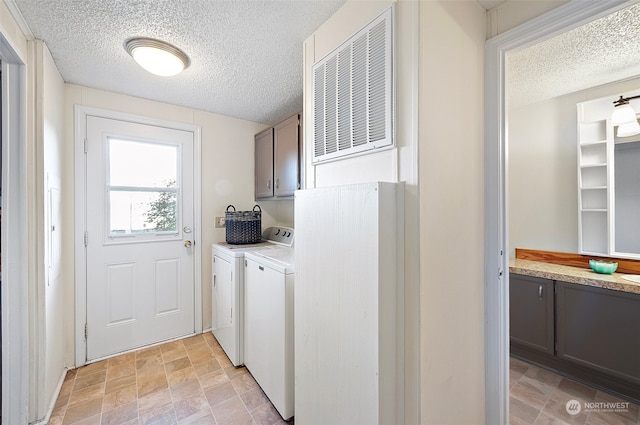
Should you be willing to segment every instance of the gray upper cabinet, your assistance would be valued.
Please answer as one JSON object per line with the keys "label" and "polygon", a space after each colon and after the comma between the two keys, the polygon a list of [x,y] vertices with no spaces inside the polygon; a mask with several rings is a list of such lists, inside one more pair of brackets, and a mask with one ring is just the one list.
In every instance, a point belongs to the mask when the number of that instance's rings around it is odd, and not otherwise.
{"label": "gray upper cabinet", "polygon": [[295,190],[299,188],[300,174],[299,144],[300,134],[299,115],[295,114],[271,128],[260,133],[255,136],[255,199],[268,199],[289,198],[293,197]]}
{"label": "gray upper cabinet", "polygon": [[269,128],[255,136],[255,198],[260,199],[271,198],[274,194],[273,174],[274,168],[273,156],[274,150],[274,133],[273,128]]}
{"label": "gray upper cabinet", "polygon": [[552,280],[511,274],[509,278],[510,286],[510,338],[512,343],[516,343],[549,354],[554,354],[554,288]]}
{"label": "gray upper cabinet", "polygon": [[274,156],[275,196],[280,197],[289,196],[293,196],[296,189],[298,189],[299,177],[299,118],[297,114],[274,126],[274,141],[275,151]]}

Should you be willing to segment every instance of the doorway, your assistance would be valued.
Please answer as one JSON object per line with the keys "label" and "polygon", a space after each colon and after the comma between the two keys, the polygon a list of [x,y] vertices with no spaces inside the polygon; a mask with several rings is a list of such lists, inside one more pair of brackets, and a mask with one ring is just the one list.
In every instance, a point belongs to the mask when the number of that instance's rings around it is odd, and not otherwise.
{"label": "doorway", "polygon": [[509,247],[507,241],[508,228],[507,199],[506,189],[507,185],[506,165],[508,160],[507,147],[507,120],[505,76],[505,59],[508,52],[526,47],[635,3],[636,1],[615,0],[608,2],[570,2],[559,7],[514,29],[489,40],[486,45],[485,86],[485,190],[486,269],[485,276],[486,284],[485,307],[487,321],[486,344],[486,423],[508,424],[509,376],[509,322],[508,259]]}
{"label": "doorway", "polygon": [[0,33],[0,53],[1,75],[0,83],[1,143],[1,207],[2,211],[0,253],[2,267],[0,285],[1,366],[2,396],[1,408],[3,424],[28,423],[28,385],[29,373],[27,297],[28,283],[28,265],[26,261],[27,232],[26,213],[27,209],[26,182],[26,158],[25,83],[26,79],[24,64],[4,36]]}
{"label": "doorway", "polygon": [[80,325],[82,333],[77,341],[76,361],[78,365],[201,331],[200,270],[199,193],[195,185],[199,178],[199,130],[195,127],[79,107],[81,128],[76,129],[82,141],[80,182],[76,174],[76,235],[82,235],[81,248],[76,250],[82,270],[76,274],[76,313],[85,319]]}

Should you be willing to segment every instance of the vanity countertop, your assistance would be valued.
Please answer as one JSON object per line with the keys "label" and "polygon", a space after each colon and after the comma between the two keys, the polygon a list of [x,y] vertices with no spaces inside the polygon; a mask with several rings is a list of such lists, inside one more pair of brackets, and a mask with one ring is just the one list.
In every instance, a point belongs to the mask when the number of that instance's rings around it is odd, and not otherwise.
{"label": "vanity countertop", "polygon": [[509,263],[509,269],[510,273],[561,281],[626,292],[640,294],[640,284],[629,281],[621,278],[624,274],[618,273],[614,273],[610,275],[603,274],[599,274],[589,269],[521,259],[511,259]]}

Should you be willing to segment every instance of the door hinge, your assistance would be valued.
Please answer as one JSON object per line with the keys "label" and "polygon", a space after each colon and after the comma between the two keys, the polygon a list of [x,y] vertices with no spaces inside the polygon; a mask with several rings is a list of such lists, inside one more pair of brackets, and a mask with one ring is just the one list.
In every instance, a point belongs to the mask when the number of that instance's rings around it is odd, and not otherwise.
{"label": "door hinge", "polygon": [[84,246],[87,247],[88,245],[88,233],[89,232],[85,231],[84,236]]}
{"label": "door hinge", "polygon": [[84,140],[84,153],[86,154],[88,151],[88,140],[86,137]]}
{"label": "door hinge", "polygon": [[85,341],[88,337],[88,327],[86,323],[85,322],[84,331],[84,335]]}

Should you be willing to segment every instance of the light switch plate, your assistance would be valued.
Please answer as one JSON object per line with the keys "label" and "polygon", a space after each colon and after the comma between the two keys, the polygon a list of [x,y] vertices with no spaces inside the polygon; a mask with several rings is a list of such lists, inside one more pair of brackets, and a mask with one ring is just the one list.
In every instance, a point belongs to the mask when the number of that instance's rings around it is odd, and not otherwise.
{"label": "light switch plate", "polygon": [[224,228],[226,224],[226,222],[225,217],[216,217],[215,220],[215,227],[218,228]]}

